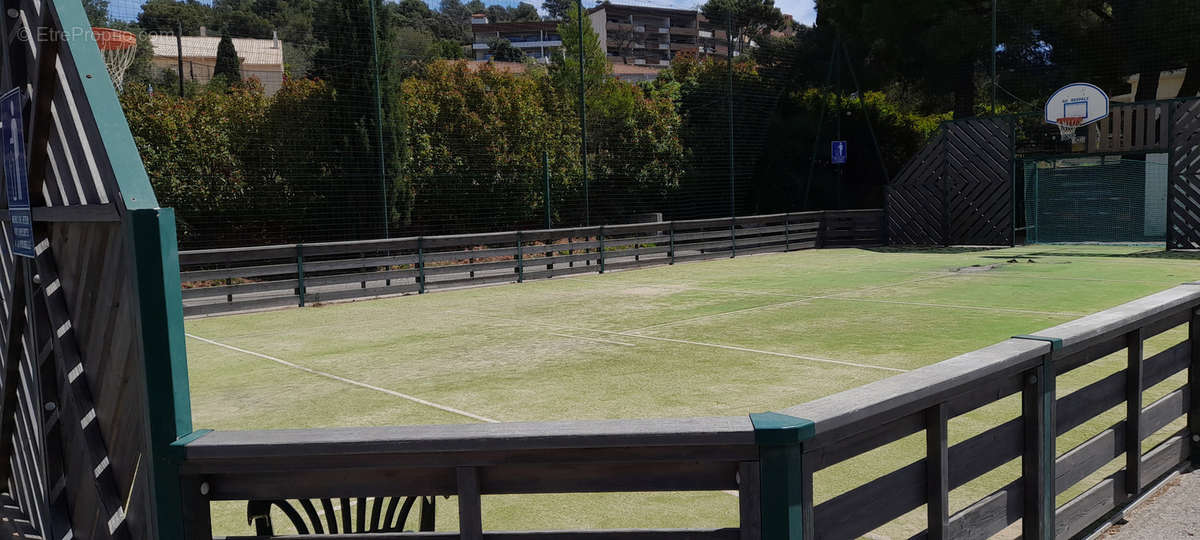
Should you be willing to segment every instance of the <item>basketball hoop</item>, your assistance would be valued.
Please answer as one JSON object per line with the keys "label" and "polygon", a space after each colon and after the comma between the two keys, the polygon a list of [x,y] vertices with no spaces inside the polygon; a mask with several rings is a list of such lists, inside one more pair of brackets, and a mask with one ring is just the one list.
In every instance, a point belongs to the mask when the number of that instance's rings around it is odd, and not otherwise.
{"label": "basketball hoop", "polygon": [[121,90],[125,71],[132,65],[136,55],[137,47],[137,39],[135,35],[129,32],[107,28],[93,27],[92,31],[98,47],[101,52],[111,78],[116,88]]}
{"label": "basketball hoop", "polygon": [[1075,136],[1078,129],[1081,126],[1084,119],[1083,117],[1063,117],[1057,119],[1055,123],[1058,127],[1061,137],[1063,141],[1072,141],[1076,138]]}

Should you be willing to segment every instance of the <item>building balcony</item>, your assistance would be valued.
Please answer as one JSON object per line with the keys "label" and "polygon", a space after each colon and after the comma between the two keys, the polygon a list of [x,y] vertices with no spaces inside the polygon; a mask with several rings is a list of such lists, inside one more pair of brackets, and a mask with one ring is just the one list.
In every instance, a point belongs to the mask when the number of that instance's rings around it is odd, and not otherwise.
{"label": "building balcony", "polygon": [[562,40],[546,40],[544,41],[536,41],[516,43],[511,43],[515,46],[522,49],[529,48],[556,47],[562,46]]}
{"label": "building balcony", "polygon": [[703,38],[710,39],[714,37],[713,32],[708,30],[697,30],[698,34],[700,38]]}
{"label": "building balcony", "polygon": [[696,36],[698,33],[698,29],[694,27],[671,26],[670,31],[670,35]]}

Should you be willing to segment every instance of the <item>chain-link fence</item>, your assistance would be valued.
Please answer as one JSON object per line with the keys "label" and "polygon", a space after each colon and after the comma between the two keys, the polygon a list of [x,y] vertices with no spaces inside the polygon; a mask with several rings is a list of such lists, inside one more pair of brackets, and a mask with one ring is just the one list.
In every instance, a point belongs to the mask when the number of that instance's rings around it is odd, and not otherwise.
{"label": "chain-link fence", "polygon": [[[1116,1],[1055,0],[899,3],[858,0],[818,0],[816,21],[796,22],[768,1],[714,0],[693,7],[643,0],[620,4],[549,0],[538,6],[445,0],[434,7],[419,0],[217,0],[210,4],[169,0],[87,2],[94,25],[133,31],[139,36],[137,56],[122,85],[121,100],[161,202],[177,209],[184,248],[324,241],[623,223],[659,217],[669,220],[819,209],[881,207],[886,183],[947,119],[972,115],[1035,113],[1053,90],[1070,81],[1092,81],[1120,102],[1200,94],[1200,74],[1185,68],[1200,63],[1200,6],[1184,0]],[[1033,119],[1027,137],[1053,146],[1055,128]],[[845,162],[831,150],[831,141],[846,141]]]}

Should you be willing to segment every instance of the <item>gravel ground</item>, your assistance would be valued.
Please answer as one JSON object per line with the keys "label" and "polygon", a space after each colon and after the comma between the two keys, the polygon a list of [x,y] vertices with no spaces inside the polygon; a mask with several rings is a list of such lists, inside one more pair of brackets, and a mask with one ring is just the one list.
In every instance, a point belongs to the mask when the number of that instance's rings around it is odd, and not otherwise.
{"label": "gravel ground", "polygon": [[1103,537],[1107,540],[1157,540],[1186,539],[1200,536],[1200,471],[1193,471],[1179,476],[1161,488],[1146,501],[1133,510],[1126,518],[1127,523],[1115,526]]}

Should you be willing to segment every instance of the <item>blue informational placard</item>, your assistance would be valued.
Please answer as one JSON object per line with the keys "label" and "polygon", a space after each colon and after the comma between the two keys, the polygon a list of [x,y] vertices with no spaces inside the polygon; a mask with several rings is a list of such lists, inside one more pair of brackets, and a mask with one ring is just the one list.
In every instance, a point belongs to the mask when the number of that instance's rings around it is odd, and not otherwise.
{"label": "blue informational placard", "polygon": [[33,227],[30,208],[30,201],[24,135],[24,124],[22,115],[23,103],[23,94],[19,88],[15,88],[0,97],[0,139],[2,139],[3,167],[6,185],[8,209],[12,225],[11,245],[14,255],[35,258]]}
{"label": "blue informational placard", "polygon": [[831,141],[831,160],[833,164],[845,164],[847,161],[847,141]]}

